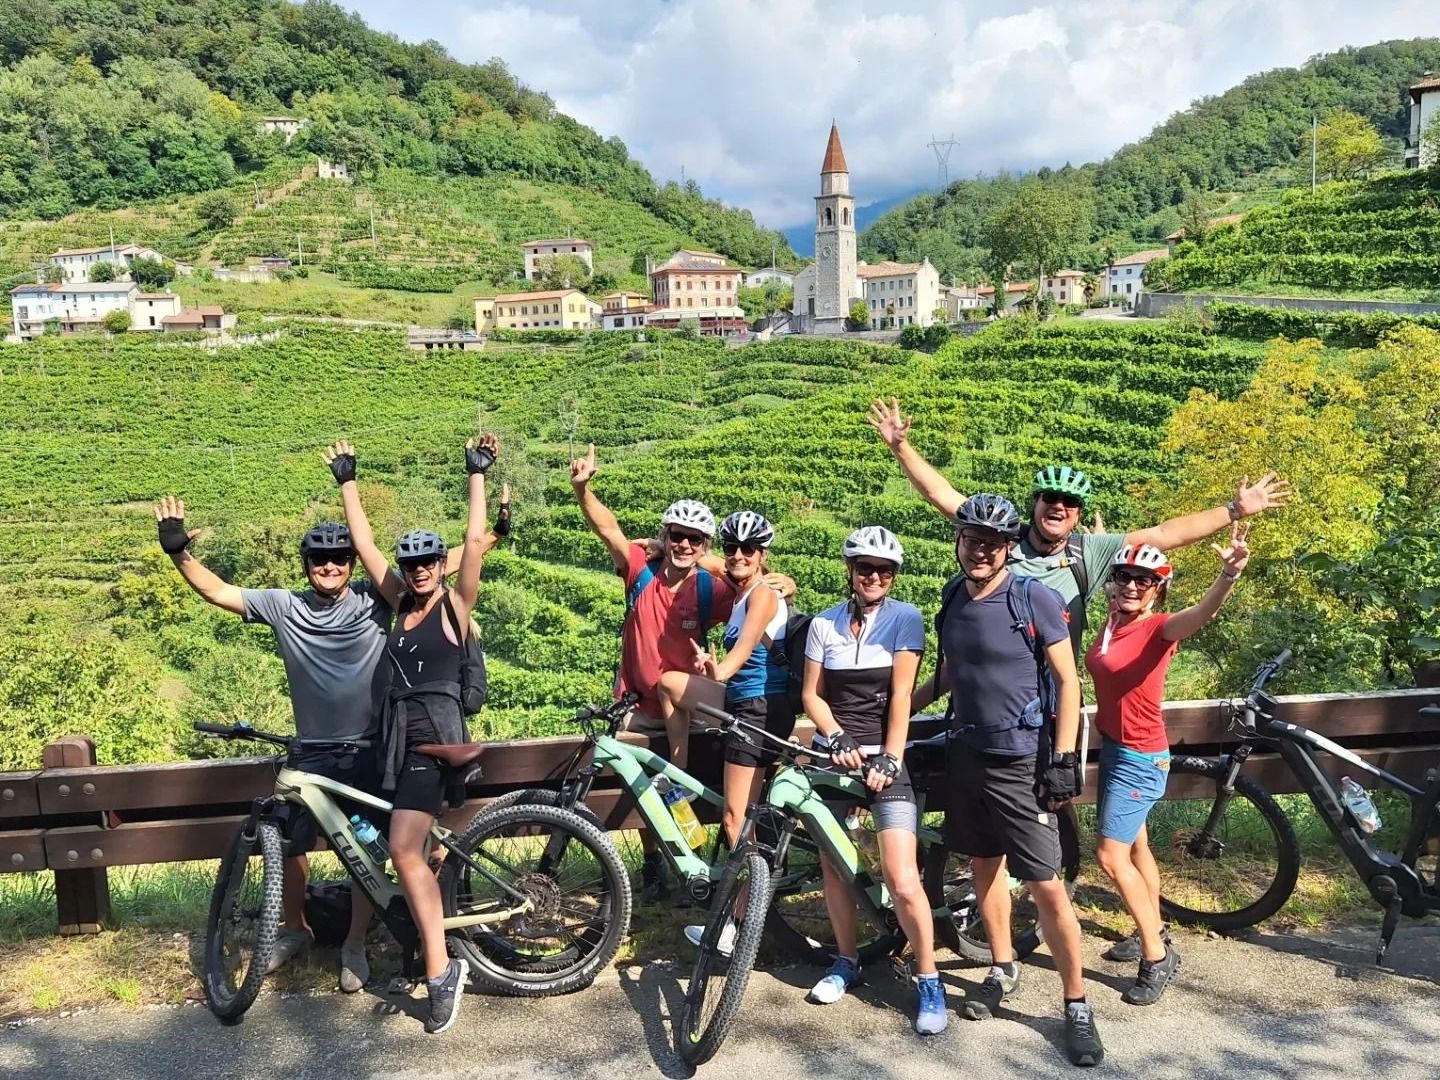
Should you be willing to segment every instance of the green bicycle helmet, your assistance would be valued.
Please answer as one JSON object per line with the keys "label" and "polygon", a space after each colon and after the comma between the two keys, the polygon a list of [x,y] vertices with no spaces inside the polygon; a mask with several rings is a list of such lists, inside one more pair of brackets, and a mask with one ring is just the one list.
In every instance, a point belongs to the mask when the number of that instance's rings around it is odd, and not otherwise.
{"label": "green bicycle helmet", "polygon": [[1032,500],[1044,491],[1053,491],[1074,496],[1080,500],[1083,508],[1088,502],[1093,489],[1091,481],[1085,472],[1066,466],[1049,465],[1037,472],[1035,476],[1031,494]]}

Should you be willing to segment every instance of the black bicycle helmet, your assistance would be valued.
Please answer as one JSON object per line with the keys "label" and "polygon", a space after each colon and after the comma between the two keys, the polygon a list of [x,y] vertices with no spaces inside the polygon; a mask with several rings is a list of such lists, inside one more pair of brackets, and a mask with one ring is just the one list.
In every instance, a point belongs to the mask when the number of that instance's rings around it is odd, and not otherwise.
{"label": "black bicycle helmet", "polygon": [[957,510],[955,516],[957,527],[983,529],[998,533],[1012,540],[1020,537],[1022,530],[1021,518],[1014,505],[1004,497],[987,492],[968,497]]}
{"label": "black bicycle helmet", "polygon": [[397,546],[397,561],[426,561],[444,557],[448,550],[444,540],[437,534],[428,530],[414,530],[403,535],[399,540]]}
{"label": "black bicycle helmet", "polygon": [[299,547],[302,558],[313,552],[324,551],[328,552],[341,551],[346,552],[353,557],[354,549],[349,530],[345,525],[331,522],[324,522],[314,526],[303,535]]}

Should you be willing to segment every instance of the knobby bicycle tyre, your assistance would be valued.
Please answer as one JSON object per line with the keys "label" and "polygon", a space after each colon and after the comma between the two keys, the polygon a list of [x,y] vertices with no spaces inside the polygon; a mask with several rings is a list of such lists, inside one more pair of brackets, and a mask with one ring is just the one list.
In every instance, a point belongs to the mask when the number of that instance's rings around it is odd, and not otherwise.
{"label": "knobby bicycle tyre", "polygon": [[[712,902],[711,913],[697,956],[675,1033],[678,1054],[693,1068],[710,1060],[722,1044],[737,1017],[766,926],[766,911],[770,898],[770,871],[764,857],[753,851],[740,858],[732,857],[726,864]],[[745,914],[738,924],[732,952],[728,960],[718,953],[715,942],[743,896],[746,902]],[[714,985],[723,977],[723,986]]]}
{"label": "knobby bicycle tyre", "polygon": [[[210,1010],[221,1022],[238,1023],[256,998],[267,970],[277,934],[282,901],[283,863],[280,833],[274,822],[262,820],[243,824],[221,864],[211,902],[205,949],[204,989]],[[231,947],[226,933],[234,929],[245,939]],[[258,872],[258,883],[252,876]]]}
{"label": "knobby bicycle tyre", "polygon": [[1156,805],[1147,824],[1150,845],[1160,864],[1162,891],[1160,902],[1162,914],[1171,921],[1229,932],[1253,926],[1276,913],[1295,891],[1300,863],[1299,841],[1289,820],[1272,795],[1252,779],[1241,774],[1215,829],[1206,828],[1216,806],[1227,766],[1221,759],[1177,756],[1171,760],[1171,784],[1177,776],[1198,776],[1214,783],[1215,795],[1193,800],[1167,800]]}
{"label": "knobby bicycle tyre", "polygon": [[560,793],[549,789],[537,788],[513,790],[495,798],[485,805],[479,813],[486,814],[503,809],[510,806],[535,804],[559,807],[570,810],[578,814],[603,832],[609,833],[601,819],[584,803],[562,804]]}
{"label": "knobby bicycle tyre", "polygon": [[[496,925],[449,930],[451,949],[468,961],[477,980],[509,996],[534,997],[558,995],[584,988],[612,961],[629,930],[632,903],[629,877],[609,835],[575,811],[541,802],[524,802],[480,811],[454,840],[462,852],[530,898],[535,908]],[[441,876],[442,903],[447,918],[511,902],[493,883],[452,857],[447,859]]]}

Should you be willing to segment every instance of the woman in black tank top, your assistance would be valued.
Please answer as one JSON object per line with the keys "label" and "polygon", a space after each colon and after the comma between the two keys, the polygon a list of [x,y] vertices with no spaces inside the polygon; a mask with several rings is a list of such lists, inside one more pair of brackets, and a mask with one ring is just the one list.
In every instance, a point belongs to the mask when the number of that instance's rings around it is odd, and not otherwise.
{"label": "woman in black tank top", "polygon": [[[375,543],[354,479],[354,456],[348,443],[335,443],[324,456],[339,480],[353,545],[367,572],[398,615],[385,650],[391,681],[382,709],[384,788],[394,803],[389,834],[390,856],[420,933],[424,963],[431,991],[432,1015],[426,1030],[448,1026],[463,987],[465,966],[447,957],[440,890],[425,851],[430,826],[444,804],[448,779],[438,760],[416,752],[416,746],[430,743],[453,744],[469,741],[460,702],[460,670],[484,556],[498,540],[487,524],[485,472],[498,455],[498,440],[489,434],[466,444],[469,508],[465,538],[458,562],[438,534],[423,529],[405,534],[397,546],[398,575]],[[454,589],[444,587],[445,575],[458,570]],[[338,467],[348,456],[348,468]]]}

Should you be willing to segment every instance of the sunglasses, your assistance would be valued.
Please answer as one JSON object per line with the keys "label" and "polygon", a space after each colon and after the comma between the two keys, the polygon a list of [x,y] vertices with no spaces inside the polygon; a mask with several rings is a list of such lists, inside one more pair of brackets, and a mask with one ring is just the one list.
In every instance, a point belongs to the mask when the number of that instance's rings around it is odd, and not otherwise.
{"label": "sunglasses", "polygon": [[722,544],[722,550],[726,556],[733,556],[738,552],[747,557],[753,557],[763,549],[756,545],[749,543],[726,542]]}
{"label": "sunglasses", "polygon": [[667,531],[670,542],[676,544],[684,543],[693,548],[699,548],[709,541],[703,534],[678,530],[670,527]]}
{"label": "sunglasses", "polygon": [[1112,579],[1118,586],[1137,585],[1143,589],[1148,589],[1158,585],[1160,579],[1153,575],[1145,573],[1135,573],[1124,570],[1114,570],[1112,574]]}
{"label": "sunglasses", "polygon": [[312,567],[319,567],[327,565],[331,565],[343,568],[350,565],[355,557],[353,552],[335,551],[337,552],[313,552],[307,555],[307,559]]}
{"label": "sunglasses", "polygon": [[978,535],[966,533],[961,533],[957,538],[957,547],[963,547],[970,551],[995,553],[995,551],[1008,548],[1010,544],[1009,539],[998,535]]}
{"label": "sunglasses", "polygon": [[894,565],[882,565],[864,561],[857,561],[852,564],[854,573],[859,577],[875,577],[883,581],[892,580],[898,571]]}
{"label": "sunglasses", "polygon": [[419,569],[431,567],[440,562],[440,557],[430,557],[422,559],[408,560],[399,561],[398,564],[402,573],[409,574]]}
{"label": "sunglasses", "polygon": [[1046,503],[1063,505],[1067,509],[1080,509],[1083,505],[1083,501],[1075,495],[1053,491],[1042,491],[1039,497]]}

